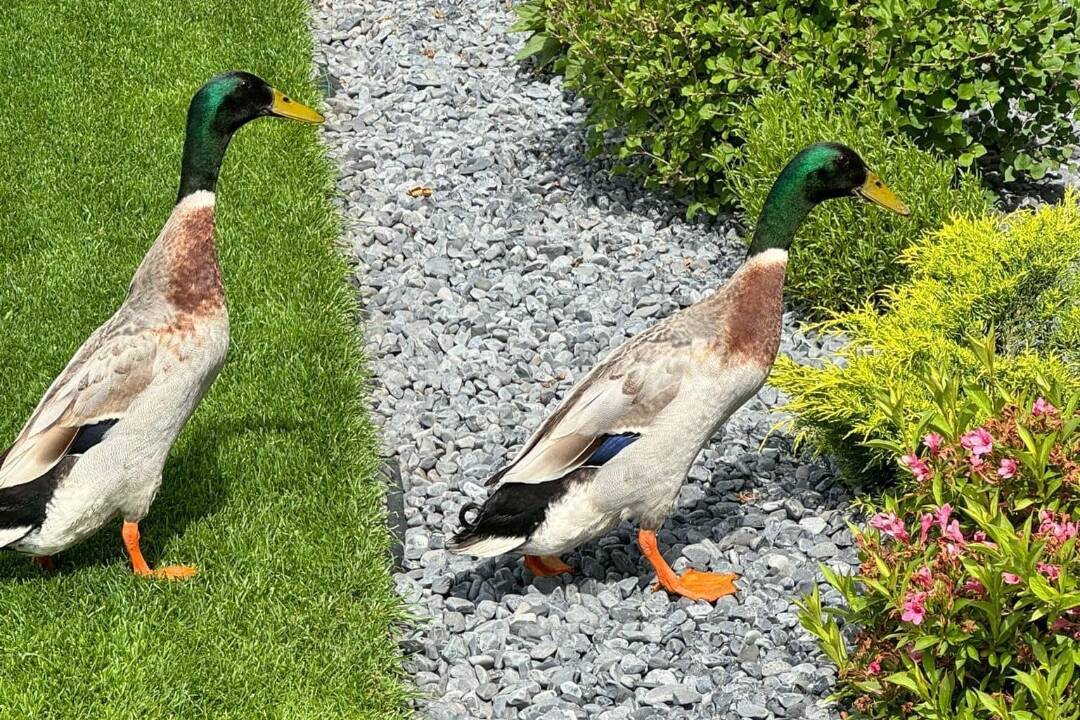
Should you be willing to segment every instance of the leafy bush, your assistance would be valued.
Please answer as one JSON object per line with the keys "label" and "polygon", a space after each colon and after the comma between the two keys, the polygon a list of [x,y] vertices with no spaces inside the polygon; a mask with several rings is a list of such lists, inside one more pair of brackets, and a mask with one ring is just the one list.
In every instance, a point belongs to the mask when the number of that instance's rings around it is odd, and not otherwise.
{"label": "leafy bush", "polygon": [[844,310],[857,306],[885,286],[906,279],[908,269],[895,261],[901,250],[928,231],[940,228],[954,214],[983,215],[992,208],[974,174],[963,174],[954,185],[955,164],[918,148],[908,139],[889,130],[875,102],[860,90],[848,101],[841,103],[830,89],[814,87],[806,78],[796,78],[788,90],[768,91],[752,103],[751,110],[739,120],[738,132],[745,140],[740,168],[729,177],[750,221],[758,217],[772,183],[789,159],[805,146],[824,139],[846,143],[857,150],[869,164],[910,207],[913,215],[903,218],[859,202],[827,202],[816,208],[801,229],[792,248],[785,294],[803,306]]}
{"label": "leafy bush", "polygon": [[653,180],[693,191],[713,208],[728,197],[722,179],[744,139],[738,130],[749,101],[767,90],[784,86],[795,71],[808,68],[817,84],[834,89],[843,98],[864,87],[878,102],[882,115],[927,148],[936,148],[966,166],[978,160],[1007,174],[1040,177],[1048,168],[1065,161],[1074,138],[1070,118],[1080,96],[1080,12],[1075,2],[1058,0],[967,0],[963,2],[871,0],[761,0],[529,0],[519,7],[517,30],[533,32],[521,54],[555,62],[569,86],[590,100],[591,138],[595,149],[608,148],[620,159],[644,159]]}
{"label": "leafy bush", "polygon": [[818,367],[798,365],[789,358],[779,357],[769,382],[789,395],[787,409],[800,439],[810,441],[818,451],[835,456],[848,478],[873,477],[878,470],[892,465],[890,454],[856,442],[861,439],[887,438],[899,427],[879,400],[884,396],[903,397],[911,407],[921,411],[930,408],[930,394],[913,379],[920,369],[939,359],[968,381],[980,380],[983,370],[963,338],[994,325],[999,333],[1000,372],[1017,390],[1028,388],[1039,372],[1064,382],[1076,383],[1080,366],[1080,294],[1076,275],[1080,267],[1080,202],[1076,193],[1069,192],[1060,204],[1001,216],[957,220],[905,249],[899,260],[910,269],[911,281],[886,291],[883,314],[869,304],[819,325],[819,330],[844,332],[849,339],[836,360]]}
{"label": "leafy bush", "polygon": [[[1010,395],[992,381],[969,386],[941,371],[923,371],[921,381],[933,400],[930,412],[914,412],[900,404],[892,408],[908,423],[897,441],[880,441],[906,470],[906,489],[870,506],[869,529],[854,531],[860,564],[856,575],[843,575],[824,568],[827,580],[841,595],[847,607],[824,611],[818,590],[804,600],[800,619],[838,668],[839,686],[835,696],[849,704],[856,718],[1075,718],[1080,716],[1080,697],[1073,678],[1080,661],[1080,565],[1076,550],[1080,513],[1080,395],[1054,383],[1044,383],[1039,395]],[[992,347],[975,346],[987,378],[994,375]],[[846,644],[836,617],[858,630],[851,648]]]}

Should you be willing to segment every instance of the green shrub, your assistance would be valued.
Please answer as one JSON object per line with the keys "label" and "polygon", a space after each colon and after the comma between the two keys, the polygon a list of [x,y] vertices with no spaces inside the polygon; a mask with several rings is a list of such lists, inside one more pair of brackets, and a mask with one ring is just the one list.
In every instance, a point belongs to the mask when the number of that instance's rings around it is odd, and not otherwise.
{"label": "green shrub", "polygon": [[928,410],[930,397],[913,376],[932,361],[944,362],[968,381],[981,378],[980,364],[965,343],[966,335],[994,326],[998,329],[1001,373],[1016,389],[1028,388],[1038,373],[1076,384],[1080,358],[1077,272],[1080,267],[1080,202],[1076,193],[1069,192],[1061,204],[994,217],[957,220],[910,246],[900,257],[911,273],[910,281],[885,292],[883,314],[869,304],[817,326],[822,330],[843,332],[848,339],[837,360],[818,367],[800,365],[785,357],[779,358],[769,382],[788,395],[787,411],[800,438],[811,442],[818,451],[835,456],[848,478],[872,477],[873,472],[892,465],[888,453],[858,444],[861,439],[888,438],[897,425],[880,401],[884,394],[904,398],[911,408]]}
{"label": "green shrub", "polygon": [[[1080,660],[1080,564],[1076,549],[1080,512],[1080,396],[1060,385],[1045,384],[1039,395],[1013,396],[991,381],[969,387],[940,371],[924,371],[918,380],[934,399],[928,413],[912,412],[901,404],[893,408],[906,422],[905,432],[877,447],[890,450],[902,468],[903,489],[867,505],[869,528],[854,531],[860,564],[856,574],[846,575],[823,568],[827,581],[840,593],[846,607],[824,610],[817,589],[802,604],[801,620],[838,668],[838,686],[833,698],[843,701],[855,718],[984,718],[1051,719],[1080,717],[1080,694],[1074,681]],[[994,374],[991,348],[976,349],[988,378]],[[836,617],[858,630],[851,647],[844,641]]]}
{"label": "green shrub", "polygon": [[1080,96],[1080,11],[1073,0],[908,0],[798,0],[530,0],[519,8],[520,20],[514,29],[533,32],[521,54],[555,62],[567,83],[590,101],[591,139],[596,150],[606,147],[622,160],[644,159],[652,180],[695,192],[710,210],[729,198],[721,178],[744,139],[737,130],[750,100],[767,90],[784,86],[795,71],[808,69],[816,83],[836,90],[842,98],[863,87],[878,101],[881,114],[927,148],[935,148],[966,165],[978,160],[1007,174],[1038,176],[1065,159],[1074,140],[1070,118]]}
{"label": "green shrub", "polygon": [[973,173],[956,178],[955,164],[916,147],[909,139],[890,130],[875,103],[861,90],[848,101],[837,101],[833,90],[813,87],[806,79],[798,78],[788,90],[770,91],[757,98],[737,128],[744,140],[741,165],[729,178],[751,222],[758,216],[774,180],[792,156],[808,144],[827,139],[851,145],[913,211],[906,219],[860,202],[829,202],[818,206],[803,225],[791,249],[786,295],[804,307],[843,310],[859,305],[883,287],[906,279],[907,267],[895,262],[901,251],[927,231],[939,229],[953,214],[984,215],[992,206]]}

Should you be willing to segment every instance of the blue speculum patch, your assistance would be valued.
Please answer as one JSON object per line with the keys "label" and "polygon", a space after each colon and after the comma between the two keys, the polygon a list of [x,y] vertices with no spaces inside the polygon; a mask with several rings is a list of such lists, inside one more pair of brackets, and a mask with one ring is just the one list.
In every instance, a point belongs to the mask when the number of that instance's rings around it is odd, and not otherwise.
{"label": "blue speculum patch", "polygon": [[624,449],[640,438],[640,434],[636,433],[624,433],[622,434],[606,436],[603,442],[593,453],[584,464],[586,466],[591,466],[595,467],[603,465],[614,457]]}

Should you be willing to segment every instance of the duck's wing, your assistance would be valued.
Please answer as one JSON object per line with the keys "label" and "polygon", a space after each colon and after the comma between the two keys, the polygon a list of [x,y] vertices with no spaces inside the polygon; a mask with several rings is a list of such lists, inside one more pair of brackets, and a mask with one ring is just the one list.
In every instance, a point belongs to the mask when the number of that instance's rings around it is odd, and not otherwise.
{"label": "duck's wing", "polygon": [[500,481],[522,483],[541,483],[557,479],[582,466],[600,464],[647,432],[656,417],[675,397],[691,364],[693,347],[697,339],[694,326],[681,315],[675,315],[631,339],[585,377],[532,436],[515,459],[492,477],[488,485]]}
{"label": "duck's wing", "polygon": [[28,483],[46,474],[74,448],[83,452],[101,439],[105,431],[125,415],[133,400],[146,389],[153,377],[158,338],[154,330],[128,320],[119,314],[92,334],[49,388],[12,446],[4,453],[0,467],[0,488]]}

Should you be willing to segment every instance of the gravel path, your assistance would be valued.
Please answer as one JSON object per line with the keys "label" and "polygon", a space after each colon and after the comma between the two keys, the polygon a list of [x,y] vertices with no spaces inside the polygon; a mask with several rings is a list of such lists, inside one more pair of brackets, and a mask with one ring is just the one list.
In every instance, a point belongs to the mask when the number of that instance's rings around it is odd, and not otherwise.
{"label": "gravel path", "polygon": [[[578,571],[572,576],[534,581],[515,558],[480,561],[450,555],[443,547],[463,502],[484,498],[483,480],[511,455],[577,378],[610,349],[677,308],[692,303],[730,276],[745,252],[732,220],[687,224],[673,203],[609,178],[601,165],[583,160],[583,103],[562,92],[560,79],[533,76],[512,59],[524,39],[506,34],[513,17],[504,0],[316,2],[319,52],[335,84],[325,135],[343,165],[341,187],[376,378],[371,404],[407,485],[405,562],[397,585],[424,621],[406,641],[409,668],[424,695],[421,714],[431,718],[598,718],[831,717],[818,703],[829,691],[834,672],[798,624],[793,600],[814,586],[818,561],[847,569],[855,557],[844,514],[848,497],[824,463],[796,455],[784,434],[770,435],[778,393],[767,387],[731,419],[724,433],[702,453],[659,540],[674,567],[741,572],[740,593],[713,606],[649,591],[653,573],[634,544],[634,528],[627,525],[566,558]],[[827,352],[820,338],[802,336],[788,316],[781,350],[807,362]],[[430,197],[410,197],[409,189],[431,188]]]}

